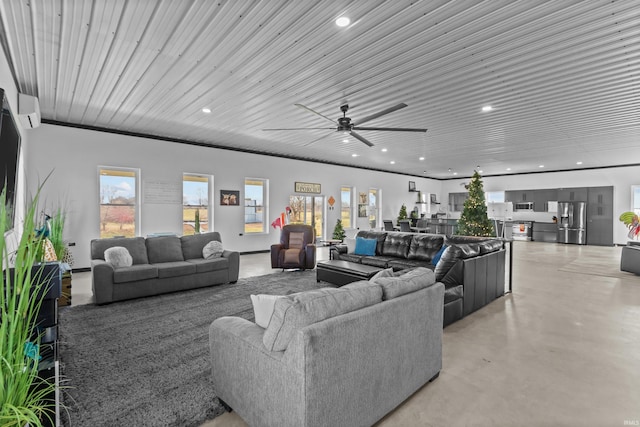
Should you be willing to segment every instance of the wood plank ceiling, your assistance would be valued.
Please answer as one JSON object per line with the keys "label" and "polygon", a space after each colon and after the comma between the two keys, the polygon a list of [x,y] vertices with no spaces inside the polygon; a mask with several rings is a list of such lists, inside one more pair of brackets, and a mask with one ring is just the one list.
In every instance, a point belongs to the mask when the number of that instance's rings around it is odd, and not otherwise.
{"label": "wood plank ceiling", "polygon": [[[8,0],[0,3],[1,38],[20,92],[38,97],[44,120],[173,138],[226,147],[444,179],[470,175],[478,165],[485,175],[494,175],[633,164],[640,164],[640,3],[636,0],[469,0],[461,1],[351,0],[175,1],[137,0]],[[336,131],[327,135],[328,130],[266,132],[265,128],[332,127],[325,119],[293,105],[299,102],[337,121],[342,101],[347,101],[354,121],[404,101],[409,107],[368,122],[366,126],[429,128],[427,133],[361,131],[375,146],[371,148]],[[342,14],[351,18],[351,25],[340,29],[333,22]],[[495,108],[490,112],[480,111],[485,104]]]}

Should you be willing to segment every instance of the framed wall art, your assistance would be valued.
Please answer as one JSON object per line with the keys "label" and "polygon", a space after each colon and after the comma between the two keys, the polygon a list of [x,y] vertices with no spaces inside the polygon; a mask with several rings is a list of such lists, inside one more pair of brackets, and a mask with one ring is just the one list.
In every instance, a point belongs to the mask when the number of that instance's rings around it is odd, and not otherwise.
{"label": "framed wall art", "polygon": [[238,206],[240,197],[240,191],[230,190],[220,190],[220,206]]}

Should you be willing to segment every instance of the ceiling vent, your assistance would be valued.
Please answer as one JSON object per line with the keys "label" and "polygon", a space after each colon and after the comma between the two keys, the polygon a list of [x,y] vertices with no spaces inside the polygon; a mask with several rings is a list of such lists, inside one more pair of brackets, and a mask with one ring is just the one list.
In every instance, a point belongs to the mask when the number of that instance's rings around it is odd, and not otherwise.
{"label": "ceiling vent", "polygon": [[30,95],[19,93],[18,96],[18,116],[23,126],[27,129],[32,129],[39,126],[41,122],[41,117],[38,98]]}

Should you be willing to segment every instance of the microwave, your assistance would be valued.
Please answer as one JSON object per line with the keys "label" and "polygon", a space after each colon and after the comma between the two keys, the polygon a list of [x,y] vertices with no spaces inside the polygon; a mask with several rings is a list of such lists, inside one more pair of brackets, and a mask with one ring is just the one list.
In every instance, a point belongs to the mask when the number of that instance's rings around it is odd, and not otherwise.
{"label": "microwave", "polygon": [[534,203],[532,202],[516,202],[514,205],[514,211],[521,211],[519,212],[528,211],[533,211],[534,209]]}

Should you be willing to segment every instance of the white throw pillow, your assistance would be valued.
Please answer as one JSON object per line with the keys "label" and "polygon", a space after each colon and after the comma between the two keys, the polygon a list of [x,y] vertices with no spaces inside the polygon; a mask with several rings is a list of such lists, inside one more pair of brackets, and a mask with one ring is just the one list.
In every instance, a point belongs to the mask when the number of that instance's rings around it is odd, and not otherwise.
{"label": "white throw pillow", "polygon": [[114,246],[105,250],[104,255],[105,261],[113,265],[114,268],[125,267],[129,267],[133,265],[133,261],[132,257],[129,252],[125,247],[118,246]]}
{"label": "white throw pillow", "polygon": [[353,253],[355,250],[356,243],[356,239],[354,238],[348,238],[344,239],[344,242],[347,246],[347,253]]}
{"label": "white throw pillow", "polygon": [[203,258],[208,259],[218,258],[222,256],[224,250],[221,242],[214,240],[205,245],[203,249]]}
{"label": "white throw pillow", "polygon": [[274,309],[275,303],[279,298],[283,298],[283,296],[273,295],[267,295],[263,294],[255,295],[250,295],[254,311],[255,319],[255,323],[259,326],[266,329],[271,319]]}

